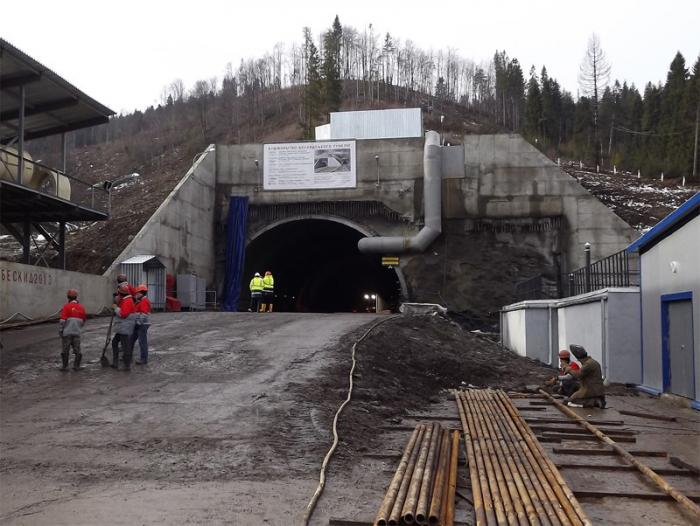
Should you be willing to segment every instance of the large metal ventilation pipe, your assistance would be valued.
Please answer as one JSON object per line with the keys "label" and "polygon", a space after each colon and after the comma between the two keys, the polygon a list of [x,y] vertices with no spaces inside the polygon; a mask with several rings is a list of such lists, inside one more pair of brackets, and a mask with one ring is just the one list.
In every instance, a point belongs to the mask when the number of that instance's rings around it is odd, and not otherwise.
{"label": "large metal ventilation pipe", "polygon": [[442,154],[440,144],[440,137],[438,133],[433,131],[428,131],[425,136],[424,157],[424,211],[425,225],[414,237],[366,237],[359,240],[358,247],[361,253],[380,253],[390,255],[406,253],[417,253],[424,252],[428,247],[441,233],[442,228],[441,221],[441,206]]}

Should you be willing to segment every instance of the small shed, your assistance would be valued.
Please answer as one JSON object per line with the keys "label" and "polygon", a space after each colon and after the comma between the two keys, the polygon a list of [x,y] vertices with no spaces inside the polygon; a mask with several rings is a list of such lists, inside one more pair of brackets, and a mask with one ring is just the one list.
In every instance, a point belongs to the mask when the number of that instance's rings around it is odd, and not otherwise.
{"label": "small shed", "polygon": [[165,265],[154,255],[138,255],[125,260],[120,263],[120,271],[127,276],[128,282],[132,285],[145,284],[148,288],[148,297],[154,310],[165,310],[166,300],[166,274]]}
{"label": "small shed", "polygon": [[693,407],[700,408],[700,191],[627,248],[628,252],[639,252],[641,265],[642,356],[643,386],[651,392],[667,392],[689,398]]}

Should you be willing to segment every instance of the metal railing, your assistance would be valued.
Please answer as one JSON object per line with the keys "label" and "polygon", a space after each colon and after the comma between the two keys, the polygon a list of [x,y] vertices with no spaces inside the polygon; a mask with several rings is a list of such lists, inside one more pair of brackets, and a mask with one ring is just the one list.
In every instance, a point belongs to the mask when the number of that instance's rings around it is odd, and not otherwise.
{"label": "metal railing", "polygon": [[[587,255],[587,265],[568,274],[567,283],[567,297],[609,287],[622,287],[639,286],[640,280],[638,254],[630,254],[625,250],[623,250],[590,264],[590,257]],[[587,254],[591,253],[588,249]]]}
{"label": "metal railing", "polygon": [[[0,152],[17,160],[17,164],[11,165],[18,171],[14,179],[2,179],[31,189],[35,191],[97,211],[109,214],[110,204],[110,197],[108,189],[102,182],[93,184],[82,180],[57,169],[36,161],[24,158],[23,165],[30,165],[41,170],[47,175],[38,187],[28,186],[19,175],[19,154],[0,146]],[[70,184],[70,193],[68,199],[60,196],[65,192],[65,187],[61,187],[61,176],[67,179]],[[11,170],[7,167],[7,172],[11,174]],[[55,173],[55,177],[49,176]]]}

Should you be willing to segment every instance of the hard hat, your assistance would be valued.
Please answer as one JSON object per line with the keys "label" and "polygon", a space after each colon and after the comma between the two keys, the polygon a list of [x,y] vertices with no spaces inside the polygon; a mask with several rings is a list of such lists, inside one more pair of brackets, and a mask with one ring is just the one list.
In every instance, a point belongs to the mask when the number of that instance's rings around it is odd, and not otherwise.
{"label": "hard hat", "polygon": [[68,298],[77,298],[78,296],[78,291],[74,289],[69,289],[66,294]]}
{"label": "hard hat", "polygon": [[124,274],[120,274],[118,275],[117,276],[117,282],[119,283],[128,281],[128,277]]}
{"label": "hard hat", "polygon": [[128,295],[130,294],[129,286],[126,284],[122,284],[117,288],[117,292],[121,294]]}
{"label": "hard hat", "polygon": [[265,273],[266,277],[268,275],[272,275],[272,272],[270,271],[266,271]]}
{"label": "hard hat", "polygon": [[147,286],[144,284],[140,284],[135,288],[134,292],[139,293],[147,293],[148,291]]}
{"label": "hard hat", "polygon": [[259,272],[257,272],[253,275],[256,277],[260,277],[261,276]]}
{"label": "hard hat", "polygon": [[576,344],[571,344],[569,347],[572,354],[579,360],[586,357],[587,353],[584,347],[580,345]]}
{"label": "hard hat", "polygon": [[565,359],[570,359],[570,352],[567,350],[560,350],[558,354],[560,358]]}

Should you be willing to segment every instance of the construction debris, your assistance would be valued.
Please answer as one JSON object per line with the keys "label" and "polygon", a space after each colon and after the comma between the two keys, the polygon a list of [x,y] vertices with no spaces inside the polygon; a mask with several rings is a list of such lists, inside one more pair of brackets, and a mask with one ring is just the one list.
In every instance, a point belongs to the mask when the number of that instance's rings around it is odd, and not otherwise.
{"label": "construction debris", "polygon": [[417,424],[405,448],[397,469],[374,521],[375,526],[393,526],[412,523],[449,526],[454,525],[456,487],[457,483],[457,468],[459,453],[459,431],[450,432],[437,423],[430,424]]}
{"label": "construction debris", "polygon": [[455,392],[457,405],[463,427],[477,524],[484,525],[591,525],[590,521],[552,461],[548,457],[510,399],[500,390],[471,390]]}

